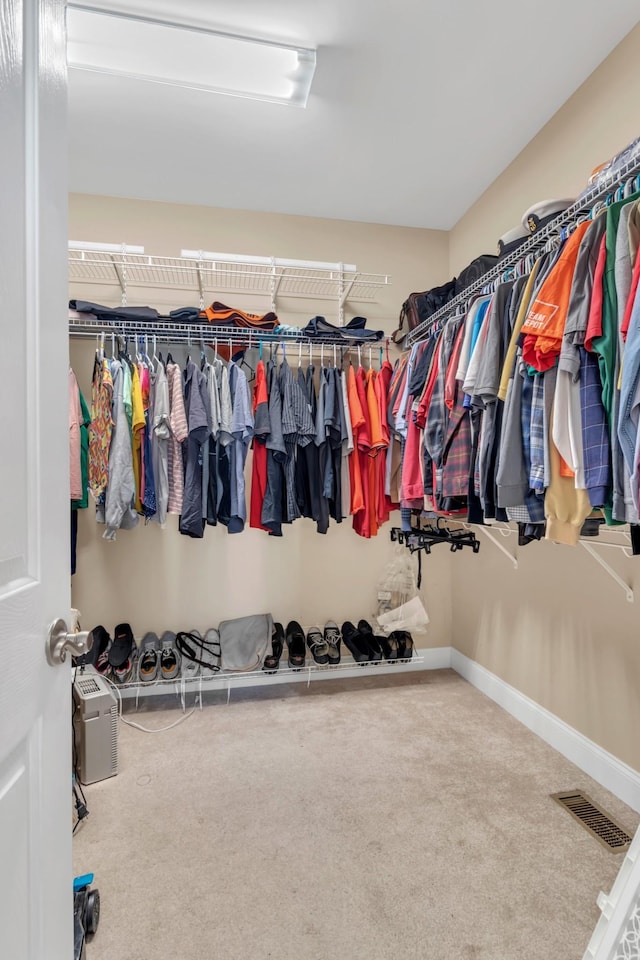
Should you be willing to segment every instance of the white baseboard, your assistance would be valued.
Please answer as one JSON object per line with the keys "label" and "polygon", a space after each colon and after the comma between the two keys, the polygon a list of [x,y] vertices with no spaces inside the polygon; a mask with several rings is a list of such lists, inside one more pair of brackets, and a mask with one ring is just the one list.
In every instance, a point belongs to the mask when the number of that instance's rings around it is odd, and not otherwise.
{"label": "white baseboard", "polygon": [[451,647],[450,666],[465,679],[526,726],[591,777],[622,800],[635,811],[640,812],[640,774],[553,714],[485,668]]}

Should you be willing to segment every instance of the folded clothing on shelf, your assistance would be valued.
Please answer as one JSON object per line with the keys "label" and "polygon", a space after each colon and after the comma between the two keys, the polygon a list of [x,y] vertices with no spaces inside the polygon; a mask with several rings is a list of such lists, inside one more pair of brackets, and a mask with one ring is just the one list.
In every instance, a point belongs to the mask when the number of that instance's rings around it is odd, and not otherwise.
{"label": "folded clothing on shelf", "polygon": [[91,302],[80,300],[69,300],[69,308],[81,314],[88,314],[103,322],[142,321],[159,320],[159,314],[157,310],[148,306],[131,306],[107,307]]}
{"label": "folded clothing on shelf", "polygon": [[310,320],[301,332],[306,336],[324,340],[331,339],[353,341],[378,341],[384,337],[384,331],[380,330],[376,331],[366,328],[367,319],[363,317],[355,317],[344,326],[340,327],[333,325],[321,316],[316,316]]}
{"label": "folded clothing on shelf", "polygon": [[275,313],[269,312],[263,315],[256,315],[230,307],[215,300],[211,305],[202,311],[201,316],[211,324],[230,326],[260,330],[272,330],[278,325],[278,318]]}

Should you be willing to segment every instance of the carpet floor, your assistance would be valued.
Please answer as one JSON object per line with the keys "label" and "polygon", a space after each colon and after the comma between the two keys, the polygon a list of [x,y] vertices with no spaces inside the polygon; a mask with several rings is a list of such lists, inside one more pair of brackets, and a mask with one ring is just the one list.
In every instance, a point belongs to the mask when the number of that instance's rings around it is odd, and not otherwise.
{"label": "carpet floor", "polygon": [[[174,729],[151,736],[120,723],[120,771],[117,777],[86,788],[90,816],[73,840],[76,874],[94,870],[103,903],[99,931],[88,947],[87,960],[504,960],[581,959],[599,914],[595,901],[600,890],[609,891],[623,856],[607,851],[548,796],[573,787],[585,791],[634,833],[638,816],[451,670],[386,678],[358,678],[234,692],[231,704],[206,706]],[[171,722],[179,713],[150,706],[129,717],[156,729]]]}

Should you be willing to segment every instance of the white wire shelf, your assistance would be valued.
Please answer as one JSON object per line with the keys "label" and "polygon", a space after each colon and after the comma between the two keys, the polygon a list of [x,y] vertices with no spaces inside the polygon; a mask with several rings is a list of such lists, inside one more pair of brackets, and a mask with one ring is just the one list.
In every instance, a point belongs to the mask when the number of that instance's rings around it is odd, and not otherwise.
{"label": "white wire shelf", "polygon": [[341,318],[344,305],[349,301],[374,303],[380,290],[391,283],[389,276],[358,271],[351,265],[306,266],[302,260],[297,266],[283,265],[275,258],[270,258],[270,265],[265,264],[265,258],[256,258],[255,264],[250,258],[217,260],[200,257],[163,257],[129,252],[124,244],[121,252],[85,249],[80,243],[76,248],[70,243],[68,254],[69,282],[117,287],[125,298],[129,292],[137,290],[180,290],[190,294],[193,301],[207,303],[230,294],[241,296],[260,296],[268,298],[274,311],[279,298],[299,298],[313,300],[329,300],[337,303]]}
{"label": "white wire shelf", "polygon": [[173,680],[159,680],[143,683],[111,684],[116,688],[122,699],[141,699],[146,697],[173,694],[180,700],[191,694],[197,694],[218,690],[226,691],[228,703],[234,688],[250,687],[302,682],[309,686],[313,681],[338,679],[342,677],[367,676],[377,676],[425,669],[425,652],[414,648],[412,659],[358,663],[343,651],[340,665],[320,665],[308,660],[303,668],[291,668],[282,664],[275,673],[267,673],[261,669],[252,671],[233,673],[220,672],[210,677],[180,678]]}

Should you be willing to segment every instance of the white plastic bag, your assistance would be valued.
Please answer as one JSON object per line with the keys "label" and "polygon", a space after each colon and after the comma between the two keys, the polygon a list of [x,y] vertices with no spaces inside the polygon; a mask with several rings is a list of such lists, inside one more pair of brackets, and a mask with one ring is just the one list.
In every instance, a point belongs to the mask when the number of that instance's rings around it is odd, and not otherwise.
{"label": "white plastic bag", "polygon": [[376,619],[381,630],[387,635],[396,630],[406,630],[412,633],[425,632],[430,620],[418,591],[415,569],[416,558],[404,547],[398,547],[392,559],[387,566],[379,584],[378,593],[378,607]]}

